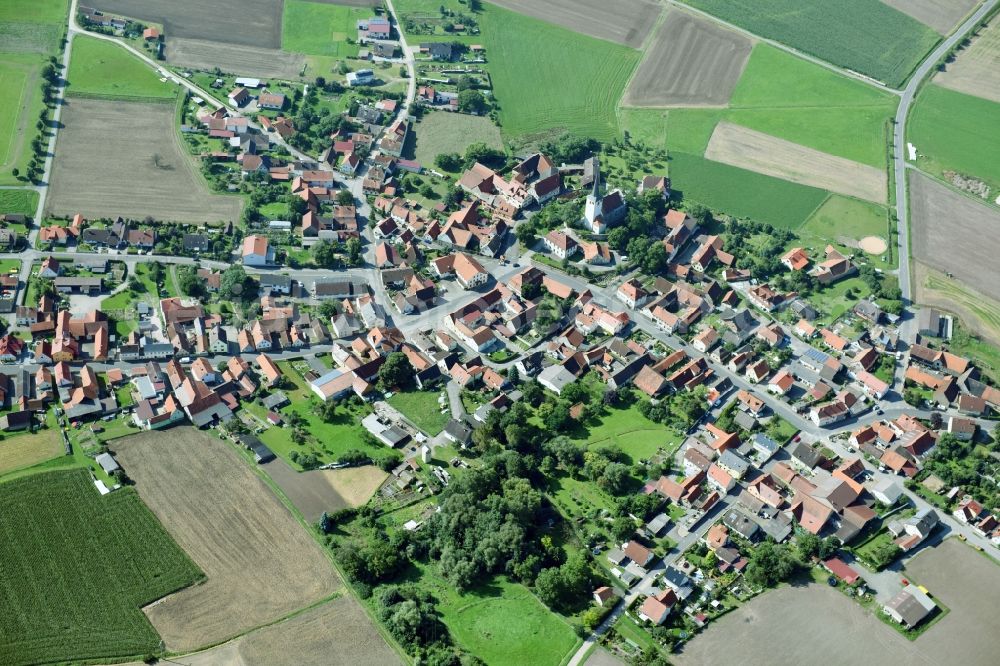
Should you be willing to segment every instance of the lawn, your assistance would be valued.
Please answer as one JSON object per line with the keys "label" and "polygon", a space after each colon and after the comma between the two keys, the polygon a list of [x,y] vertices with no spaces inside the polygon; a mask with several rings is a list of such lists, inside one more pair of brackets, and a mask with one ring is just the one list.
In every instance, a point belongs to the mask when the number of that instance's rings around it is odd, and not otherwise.
{"label": "lawn", "polygon": [[77,36],[74,41],[72,58],[69,70],[67,92],[71,95],[80,95],[92,97],[140,101],[173,100],[176,94],[176,88],[172,83],[160,81],[156,73],[141,61],[131,55],[123,48],[113,43],[86,36]]}
{"label": "lawn", "polygon": [[686,0],[688,4],[710,13],[760,36],[778,41],[847,69],[862,73],[895,87],[901,86],[918,63],[941,38],[931,28],[877,0],[837,0],[833,2],[801,2],[797,0]]}
{"label": "lawn", "polygon": [[697,155],[674,151],[671,155],[670,174],[674,191],[682,195],[684,200],[699,202],[715,210],[739,217],[747,217],[783,228],[796,229],[804,223],[827,197],[826,191],[771,177],[706,159]]}
{"label": "lawn", "polygon": [[31,73],[14,62],[0,62],[0,164],[6,164],[11,158],[17,137],[16,126],[19,115],[18,111],[25,98],[29,94],[27,83]]}
{"label": "lawn", "polygon": [[939,176],[945,171],[954,171],[986,182],[992,189],[992,200],[1000,189],[1000,160],[996,159],[1000,151],[1000,104],[933,85],[926,85],[918,98],[912,112],[908,138],[916,147],[918,154],[917,164],[923,169]]}
{"label": "lawn", "polygon": [[438,599],[442,617],[457,643],[489,665],[530,664],[558,666],[579,642],[571,626],[549,610],[523,585],[498,577],[463,594],[456,593],[453,587],[426,568],[422,568],[421,584],[429,588]]}
{"label": "lawn", "polygon": [[0,190],[0,213],[17,213],[27,215],[33,218],[36,213],[38,202],[38,193],[33,190]]}
{"label": "lawn", "polygon": [[356,21],[374,15],[370,8],[353,7],[302,0],[285,0],[282,22],[282,50],[316,56],[341,57],[356,57],[358,53],[358,45],[346,43],[347,38],[356,39],[357,35]]}
{"label": "lawn", "polygon": [[[2,52],[0,56],[0,184],[9,185],[24,184],[13,177],[12,170],[18,168],[23,178],[32,157],[31,140],[40,133],[36,126],[36,122],[44,107],[42,92],[41,70],[45,62],[45,56],[32,52]],[[0,52],[3,48],[5,27],[11,26],[23,26],[31,24],[0,24]]]}
{"label": "lawn", "polygon": [[[816,291],[809,295],[808,299],[820,312],[819,318],[814,322],[817,326],[828,325],[854,306],[858,299],[868,295],[870,291],[866,284],[858,277],[852,277],[838,282],[831,286]],[[847,298],[848,291],[853,291],[853,297]]]}
{"label": "lawn", "polygon": [[867,236],[877,236],[886,239],[888,229],[887,211],[883,206],[839,195],[831,195],[814,213],[796,233],[806,242],[815,242],[820,250],[827,243],[836,241],[838,237],[845,237],[857,240]]}
{"label": "lawn", "polygon": [[574,439],[582,442],[587,448],[611,446],[618,448],[635,461],[652,457],[661,447],[672,451],[679,447],[681,440],[680,436],[667,426],[649,420],[640,413],[637,402],[626,408],[614,408],[606,410],[605,414],[583,425],[582,432],[574,435]]}
{"label": "lawn", "polygon": [[52,427],[40,430],[34,433],[8,434],[0,442],[0,475],[11,471],[28,467],[62,455],[64,451],[61,437],[57,428]]}
{"label": "lawn", "polygon": [[445,404],[446,410],[442,413],[439,401],[440,391],[417,391],[397,392],[386,401],[393,407],[399,411],[409,420],[429,436],[438,435],[450,419],[450,414],[447,410],[447,400]]}
{"label": "lawn", "polygon": [[202,573],[173,541],[131,487],[101,497],[84,471],[76,470],[36,474],[0,484],[0,533],[17,537],[0,539],[0,559],[4,564],[4,602],[0,607],[0,662],[11,666],[73,660],[114,660],[119,657],[140,656],[160,651],[160,638],[141,610],[142,606],[196,581]]}
{"label": "lawn", "polygon": [[489,118],[441,111],[426,113],[410,134],[415,138],[413,149],[416,160],[427,167],[433,167],[435,156],[445,153],[456,153],[463,154],[468,146],[474,143],[484,143],[499,150],[504,148],[499,129],[492,122]]}
{"label": "lawn", "polygon": [[478,17],[482,33],[480,42],[486,47],[495,95],[500,107],[499,118],[504,139],[528,140],[549,134],[554,130],[565,129],[580,135],[605,140],[618,135],[616,107],[640,56],[638,51],[577,33],[485,3]]}

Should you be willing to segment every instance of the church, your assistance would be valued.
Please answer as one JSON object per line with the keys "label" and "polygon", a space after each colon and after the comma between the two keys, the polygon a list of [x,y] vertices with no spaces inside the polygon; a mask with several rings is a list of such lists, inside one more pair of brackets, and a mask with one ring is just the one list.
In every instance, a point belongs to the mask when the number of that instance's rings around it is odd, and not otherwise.
{"label": "church", "polygon": [[606,234],[607,228],[618,223],[624,218],[627,208],[624,196],[620,189],[616,189],[604,195],[601,194],[601,178],[599,166],[595,158],[595,170],[592,185],[592,189],[586,200],[583,223],[595,234]]}

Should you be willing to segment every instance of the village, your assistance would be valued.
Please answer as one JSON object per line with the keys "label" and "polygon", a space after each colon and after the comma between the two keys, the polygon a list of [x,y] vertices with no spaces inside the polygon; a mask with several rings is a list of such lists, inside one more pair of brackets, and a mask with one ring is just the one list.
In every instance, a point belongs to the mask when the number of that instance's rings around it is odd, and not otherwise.
{"label": "village", "polygon": [[[569,553],[559,571],[584,556],[588,573],[551,604],[584,626],[584,643],[574,660],[597,644],[623,658],[677,650],[714,621],[796,575],[839,590],[911,640],[950,612],[931,589],[901,572],[907,562],[952,537],[994,558],[1000,557],[1000,522],[995,483],[1000,391],[973,359],[952,352],[953,316],[903,299],[890,271],[862,248],[804,242],[788,231],[719,214],[684,198],[661,170],[624,174],[616,161],[630,146],[577,140],[567,161],[544,148],[513,155],[482,146],[426,165],[403,155],[420,113],[488,116],[493,96],[477,67],[490,57],[473,25],[453,24],[459,39],[408,44],[392,12],[379,10],[355,25],[364,66],[309,86],[230,73],[162,71],[183,86],[179,137],[216,191],[249,194],[239,224],[183,224],[157,218],[2,215],[0,378],[0,429],[5,444],[45,431],[58,433],[66,454],[82,462],[102,495],[133,483],[113,448],[117,437],[190,425],[243,447],[258,466],[280,459],[295,471],[378,466],[388,474],[365,508],[321,515],[318,529],[363,549],[368,519],[389,537],[425,544],[450,485],[497,465],[490,456],[507,449],[533,459],[549,526],[538,533]],[[156,59],[169,33],[81,6],[78,16],[89,29],[126,38]],[[320,112],[324,87],[358,92],[347,109]],[[387,94],[377,88],[398,69],[407,89]],[[358,577],[368,591],[387,579]],[[289,480],[274,480],[295,503]]]}

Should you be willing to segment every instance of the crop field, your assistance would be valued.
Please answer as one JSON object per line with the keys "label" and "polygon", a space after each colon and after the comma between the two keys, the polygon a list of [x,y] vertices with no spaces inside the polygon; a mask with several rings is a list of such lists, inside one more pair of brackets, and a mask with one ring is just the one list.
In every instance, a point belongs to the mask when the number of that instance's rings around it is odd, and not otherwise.
{"label": "crop field", "polygon": [[0,190],[0,213],[18,213],[34,217],[38,203],[38,193],[33,190]]}
{"label": "crop field", "polygon": [[784,43],[796,49],[873,78],[894,87],[900,87],[918,63],[940,40],[940,36],[927,26],[877,0],[840,0],[804,3],[797,0],[687,0],[687,4],[703,10],[760,36]]}
{"label": "crop field", "polygon": [[199,579],[197,567],[171,539],[132,489],[126,488],[102,497],[82,469],[30,475],[0,484],[0,535],[0,559],[3,569],[3,603],[0,607],[0,663],[12,666],[62,661],[120,657],[149,653],[158,649],[159,637],[139,608]]}
{"label": "crop field", "polygon": [[1000,104],[933,85],[924,86],[912,112],[908,140],[915,145],[918,153],[917,163],[922,169],[938,175],[951,171],[980,180],[991,186],[990,201],[995,200],[1000,193],[1000,133]]}
{"label": "crop field", "polygon": [[826,198],[827,193],[817,188],[801,185],[706,159],[696,155],[678,152],[672,152],[670,172],[673,190],[680,193],[684,199],[699,202],[713,209],[732,215],[767,222],[778,227],[794,229],[800,226]]}
{"label": "crop field", "polygon": [[347,39],[355,40],[357,36],[356,22],[372,15],[371,8],[361,8],[314,2],[310,0],[285,0],[282,24],[282,48],[286,51],[304,54],[337,57],[357,57],[358,49],[357,43],[348,43]]}
{"label": "crop field", "polygon": [[[72,215],[79,212],[89,218],[126,216],[142,220],[147,214],[162,220],[202,223],[223,220],[238,221],[242,201],[236,197],[211,194],[207,190],[185,150],[179,146],[180,139],[174,126],[174,105],[165,103],[121,103],[109,100],[69,98],[61,119],[65,126],[59,133],[51,180],[52,185],[47,205],[51,215]],[[95,149],[94,137],[100,135],[100,169],[95,169]]]}
{"label": "crop field", "polygon": [[978,3],[978,0],[881,0],[886,4],[908,15],[933,29],[943,35],[949,34],[962,18],[969,14]]}
{"label": "crop field", "polygon": [[67,94],[126,100],[141,100],[174,99],[177,89],[173,83],[161,81],[155,72],[123,48],[114,43],[87,36],[77,36],[73,41],[73,52],[69,70]]}
{"label": "crop field", "polygon": [[374,493],[388,475],[376,466],[353,467],[335,470],[314,470],[297,472],[283,460],[279,458],[260,466],[268,475],[309,523],[317,523],[324,511],[331,513],[347,507],[356,507],[365,503]]}
{"label": "crop field", "polygon": [[62,455],[64,451],[62,441],[57,429],[45,429],[34,433],[12,434],[0,441],[0,474],[28,467]]}
{"label": "crop field", "polygon": [[673,8],[667,13],[630,84],[623,101],[624,106],[653,107],[680,106],[725,106],[742,73],[752,49],[752,40],[741,34],[727,29],[709,20]]}
{"label": "crop field", "polygon": [[885,201],[887,194],[887,176],[885,172],[876,168],[834,156],[727,122],[720,122],[716,127],[705,153],[706,158],[771,176],[875,202]]}
{"label": "crop field", "polygon": [[202,0],[172,0],[168,3],[157,0],[89,0],[88,5],[99,10],[161,24],[168,39],[176,37],[211,40],[262,48],[280,49],[281,45],[281,30],[282,2],[273,0],[215,0],[209,3]]}
{"label": "crop field", "polygon": [[600,0],[549,0],[545,2],[534,0],[491,0],[491,3],[519,13],[581,33],[635,48],[640,48],[654,26],[661,11],[660,5],[653,0],[618,0],[611,2]]}
{"label": "crop field", "polygon": [[960,92],[985,98],[1000,103],[1000,69],[997,65],[1000,60],[1000,19],[994,17],[985,29],[980,28],[977,36],[973,38],[971,45],[959,53],[954,61],[946,65],[944,70],[935,75],[933,81],[939,85]]}
{"label": "crop field", "polygon": [[213,70],[216,66],[225,73],[229,73],[262,78],[278,78],[295,80],[301,72],[306,59],[300,54],[271,49],[176,37],[166,40],[165,54],[169,63],[179,67]]}
{"label": "crop field", "polygon": [[402,663],[399,657],[387,644],[357,601],[351,595],[344,595],[294,617],[257,630],[224,644],[205,651],[183,657],[182,661],[185,666],[253,666],[284,663],[299,666],[386,666]]}
{"label": "crop field", "polygon": [[953,274],[955,278],[982,291],[993,299],[1000,300],[1000,262],[996,261],[995,247],[983,239],[993,239],[1000,222],[1000,212],[977,202],[968,196],[956,192],[925,175],[914,172],[909,178],[912,240],[912,253],[915,258],[940,271]]}
{"label": "crop field", "polygon": [[527,139],[543,137],[556,130],[563,129],[598,139],[609,139],[618,134],[616,107],[640,54],[633,49],[580,34],[487,4],[479,18],[483,42],[489,55],[489,69],[499,107],[500,128],[506,139]]}
{"label": "crop field", "polygon": [[503,144],[500,132],[490,119],[486,117],[440,111],[434,111],[425,114],[413,128],[415,159],[428,167],[432,167],[436,156],[443,153],[455,152],[463,154],[468,146],[474,143],[481,142],[493,147],[503,149]]}
{"label": "crop field", "polygon": [[[939,308],[953,313],[961,317],[963,325],[975,334],[994,344],[993,350],[1000,345],[1000,302],[932,268],[921,261],[916,261],[914,269],[914,283],[916,290],[916,301],[920,304]],[[994,372],[1000,372],[999,364]]]}
{"label": "crop field", "polygon": [[135,482],[140,495],[163,524],[207,576],[205,583],[171,596],[143,609],[171,651],[187,651],[222,641],[327,598],[341,588],[341,582],[321,548],[235,450],[212,435],[192,428],[176,428],[167,433],[148,432],[117,441],[114,446],[120,461]]}

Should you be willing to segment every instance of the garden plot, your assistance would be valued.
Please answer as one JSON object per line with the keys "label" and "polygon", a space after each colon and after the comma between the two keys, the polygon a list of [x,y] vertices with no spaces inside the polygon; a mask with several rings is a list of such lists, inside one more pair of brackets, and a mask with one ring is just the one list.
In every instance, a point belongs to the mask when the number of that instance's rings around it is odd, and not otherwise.
{"label": "garden plot", "polygon": [[678,10],[670,10],[658,31],[627,91],[623,103],[627,106],[650,107],[683,106],[725,106],[745,67],[753,45],[750,39],[710,21]]}
{"label": "garden plot", "polygon": [[875,202],[884,202],[887,194],[887,176],[882,170],[828,154],[727,122],[720,122],[716,127],[705,154],[706,158],[734,166],[795,182]]}
{"label": "garden plot", "polygon": [[167,529],[208,577],[205,583],[172,595],[144,609],[170,651],[187,651],[220,642],[327,598],[342,588],[341,582],[322,550],[273,493],[234,449],[210,434],[190,428],[176,428],[167,433],[145,433],[117,441],[114,448],[123,467],[135,481],[140,495]]}
{"label": "garden plot", "polygon": [[641,46],[655,24],[661,10],[660,5],[652,0],[617,0],[611,3],[604,0],[550,0],[542,3],[537,0],[490,0],[495,4],[510,10],[567,28],[571,30],[636,48]]}

